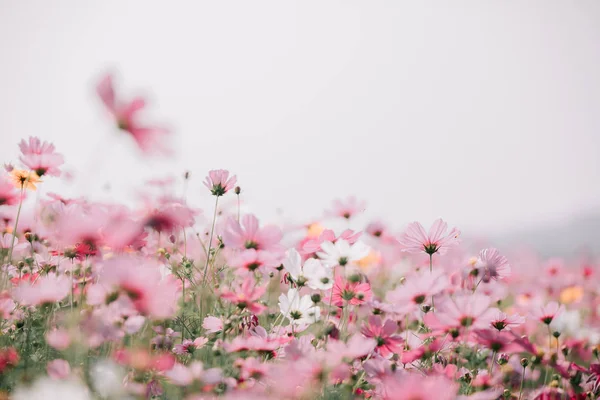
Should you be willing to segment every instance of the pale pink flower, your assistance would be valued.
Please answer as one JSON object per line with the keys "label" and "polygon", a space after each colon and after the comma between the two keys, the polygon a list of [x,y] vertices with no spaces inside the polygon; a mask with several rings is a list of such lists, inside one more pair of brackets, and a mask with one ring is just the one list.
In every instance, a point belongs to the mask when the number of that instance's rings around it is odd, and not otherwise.
{"label": "pale pink flower", "polygon": [[507,259],[499,253],[498,249],[492,248],[482,249],[474,266],[479,269],[482,281],[487,283],[491,280],[498,280],[506,278],[510,275],[511,269]]}
{"label": "pale pink flower", "polygon": [[223,234],[223,241],[226,246],[237,249],[250,249],[272,251],[281,251],[283,247],[279,244],[282,237],[282,232],[277,226],[265,226],[260,229],[258,219],[253,215],[246,215],[241,218],[241,223],[234,218],[229,218]]}
{"label": "pale pink flower", "polygon": [[262,271],[271,270],[281,265],[281,257],[270,252],[252,249],[247,249],[231,254],[227,257],[228,263],[231,267],[238,268],[238,271],[253,272],[257,270]]}
{"label": "pale pink flower", "polygon": [[56,176],[60,176],[60,171],[59,167],[64,163],[64,159],[62,155],[55,152],[55,148],[54,145],[45,141],[41,142],[39,138],[35,137],[30,137],[28,141],[22,140],[19,145],[22,155],[20,156],[20,160],[28,169],[32,170],[40,177],[45,175]]}
{"label": "pale pink flower", "polygon": [[71,342],[71,335],[66,330],[62,329],[55,329],[47,332],[45,337],[47,344],[57,350],[61,351],[65,350],[70,346]]}
{"label": "pale pink flower", "polygon": [[432,296],[436,295],[440,293],[449,286],[448,278],[441,271],[430,273],[422,273],[407,277],[404,284],[397,287],[393,290],[387,293],[386,300],[393,305],[398,312],[406,313],[418,310],[420,306],[431,300]]}
{"label": "pale pink flower", "polygon": [[394,321],[389,319],[383,322],[380,316],[370,316],[367,324],[362,326],[361,333],[368,338],[371,338],[375,340],[377,345],[376,350],[382,357],[389,358],[392,354],[401,352],[403,340],[400,335],[395,334],[398,328],[398,324]]}
{"label": "pale pink flower", "polygon": [[419,253],[423,252],[431,256],[436,253],[443,254],[451,247],[459,243],[458,237],[461,233],[455,227],[446,235],[447,225],[442,219],[438,219],[433,224],[428,233],[419,222],[414,222],[409,224],[405,232],[398,240],[401,246],[403,251],[413,253]]}
{"label": "pale pink flower", "polygon": [[223,321],[219,318],[212,316],[208,316],[204,318],[202,326],[208,333],[213,333],[220,332],[223,328]]}
{"label": "pale pink flower", "polygon": [[475,293],[476,294],[464,294],[458,295],[452,298],[448,298],[440,304],[435,314],[439,321],[447,326],[456,328],[465,327],[485,328],[488,327],[497,309],[490,308],[491,300],[488,296]]}
{"label": "pale pink flower", "polygon": [[181,344],[175,345],[173,352],[178,355],[191,354],[197,349],[203,347],[209,340],[203,337],[199,337],[192,341],[192,340],[188,339],[184,340]]}
{"label": "pale pink flower", "polygon": [[7,206],[18,204],[20,199],[19,191],[16,188],[8,179],[3,176],[0,176],[0,206],[6,205]]}
{"label": "pale pink flower", "polygon": [[349,219],[353,216],[359,213],[364,211],[366,207],[366,202],[360,201],[354,196],[349,196],[346,200],[336,199],[333,202],[333,209],[328,212],[329,215],[337,216]]}
{"label": "pale pink flower", "polygon": [[220,170],[210,170],[203,184],[210,190],[213,195],[218,197],[222,196],[230,190],[233,189],[237,181],[236,175],[229,177],[229,171],[220,169]]}
{"label": "pale pink flower", "polygon": [[108,74],[102,78],[96,89],[100,98],[114,119],[119,129],[129,133],[133,138],[141,150],[145,153],[170,153],[169,149],[164,145],[164,139],[170,132],[166,129],[161,127],[149,126],[140,121],[140,114],[146,106],[146,102],[143,98],[137,97],[130,101],[123,101],[117,98],[113,85],[112,75]]}
{"label": "pale pink flower", "polygon": [[13,298],[22,305],[40,305],[54,303],[63,299],[67,296],[70,291],[70,280],[64,276],[58,276],[54,274],[47,274],[49,275],[39,277],[34,284],[26,283],[21,283],[20,285],[13,289]]}
{"label": "pale pink flower", "polygon": [[177,309],[177,302],[181,294],[177,283],[167,277],[163,279],[159,268],[159,264],[154,261],[137,257],[122,256],[107,260],[99,276],[98,283],[108,291],[108,297],[114,293],[127,296],[136,310],[142,314],[158,319],[168,318],[174,315]]}
{"label": "pale pink flower", "polygon": [[382,398],[385,400],[410,400],[414,399],[425,400],[454,400],[459,390],[459,385],[453,381],[441,376],[424,376],[414,373],[399,373],[383,379],[383,389]]}
{"label": "pale pink flower", "polygon": [[525,323],[525,317],[517,314],[508,315],[501,311],[497,310],[492,319],[491,324],[492,327],[499,331],[506,330],[517,327]]}
{"label": "pale pink flower", "polygon": [[564,310],[565,307],[554,301],[552,301],[543,306],[539,307],[533,310],[533,316],[535,317],[545,324],[550,325],[554,318],[558,315]]}
{"label": "pale pink flower", "polygon": [[48,375],[53,379],[64,379],[70,376],[71,369],[69,364],[66,360],[60,359],[56,359],[49,362],[46,368]]}

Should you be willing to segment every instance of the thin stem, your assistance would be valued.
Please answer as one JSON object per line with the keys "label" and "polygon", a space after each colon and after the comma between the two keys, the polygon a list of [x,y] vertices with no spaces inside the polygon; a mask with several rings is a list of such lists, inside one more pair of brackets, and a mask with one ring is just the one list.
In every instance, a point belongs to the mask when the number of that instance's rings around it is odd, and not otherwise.
{"label": "thin stem", "polygon": [[524,379],[525,375],[526,367],[523,367],[522,377],[520,387],[519,396],[518,400],[521,400],[523,391],[524,383]]}
{"label": "thin stem", "polygon": [[[430,260],[429,264],[430,274],[433,274],[432,258],[433,254],[429,254],[429,258]],[[432,308],[432,312],[436,311],[435,310],[434,299],[434,295],[432,295],[431,298]]]}
{"label": "thin stem", "polygon": [[24,185],[21,185],[20,196],[20,200],[18,209],[15,221],[15,224],[13,228],[13,232],[10,250],[9,251],[8,260],[8,264],[11,264],[12,260],[13,251],[15,242],[18,225],[23,201],[23,197]]}
{"label": "thin stem", "polygon": [[494,350],[492,354],[491,364],[488,372],[491,377],[493,371],[496,354],[496,351]]}
{"label": "thin stem", "polygon": [[210,253],[212,242],[214,231],[215,224],[217,216],[217,210],[218,206],[219,196],[216,196],[216,198],[213,218],[210,236],[207,251],[207,255],[203,276],[203,285],[207,284],[206,283],[206,276],[208,268],[210,257]]}
{"label": "thin stem", "polygon": [[[325,319],[324,320],[323,324],[323,328],[325,328],[329,319],[332,303],[333,292],[335,285],[335,267],[333,270],[333,276],[332,278],[334,282],[332,286],[330,294],[330,299],[327,314]],[[326,341],[327,341],[328,336],[325,337]]]}
{"label": "thin stem", "polygon": [[241,195],[237,194],[237,220],[239,224],[240,216],[240,196]]}

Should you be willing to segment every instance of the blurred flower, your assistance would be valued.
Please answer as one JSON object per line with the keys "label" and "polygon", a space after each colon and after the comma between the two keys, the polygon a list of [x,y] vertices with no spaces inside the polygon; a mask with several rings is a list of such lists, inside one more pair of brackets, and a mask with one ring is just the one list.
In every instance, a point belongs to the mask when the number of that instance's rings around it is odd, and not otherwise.
{"label": "blurred flower", "polygon": [[109,74],[103,77],[97,86],[96,90],[101,100],[116,122],[119,129],[129,133],[143,152],[147,154],[158,153],[166,154],[170,153],[169,149],[165,146],[164,139],[169,133],[167,129],[160,127],[146,125],[140,121],[140,114],[146,106],[146,102],[143,98],[137,97],[130,101],[123,101],[116,96],[113,84],[112,76]]}
{"label": "blurred flower", "polygon": [[493,279],[493,280],[504,279],[510,275],[511,269],[506,257],[502,256],[496,248],[490,248],[481,250],[481,251],[475,264],[475,267],[482,270],[483,274],[481,275],[483,282],[488,282]]}
{"label": "blurred flower", "polygon": [[69,363],[65,360],[61,359],[55,359],[57,360],[50,361],[47,365],[46,369],[49,376],[53,379],[63,379],[67,378],[70,374],[71,370]]}
{"label": "blurred flower", "polygon": [[13,169],[11,173],[11,178],[12,176],[13,183],[17,188],[22,189],[27,189],[35,191],[36,187],[35,185],[41,182],[38,175],[34,171],[30,171],[19,169]]}
{"label": "blurred flower", "polygon": [[403,339],[398,335],[395,334],[398,328],[398,324],[394,321],[389,319],[383,322],[380,316],[370,316],[367,324],[362,326],[361,333],[368,338],[373,338],[376,342],[377,345],[376,350],[382,357],[389,358],[394,353],[401,353]]}
{"label": "blurred flower", "polygon": [[36,173],[40,177],[45,175],[58,176],[60,175],[60,171],[59,167],[64,163],[64,159],[62,155],[55,152],[55,148],[54,145],[45,141],[43,143],[38,137],[30,137],[28,141],[22,140],[19,145],[22,154],[20,160],[25,166]]}

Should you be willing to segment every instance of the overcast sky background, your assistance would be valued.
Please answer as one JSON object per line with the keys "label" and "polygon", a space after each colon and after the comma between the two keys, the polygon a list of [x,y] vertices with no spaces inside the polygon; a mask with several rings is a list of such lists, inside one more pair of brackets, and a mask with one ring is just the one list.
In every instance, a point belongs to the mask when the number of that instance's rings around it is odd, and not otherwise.
{"label": "overcast sky background", "polygon": [[[210,199],[200,182],[208,169],[225,168],[237,174],[251,209],[264,218],[274,218],[277,209],[295,219],[320,215],[333,199],[353,194],[368,201],[367,215],[385,217],[398,227],[414,219],[428,224],[439,215],[464,231],[501,232],[559,222],[600,209],[600,1],[473,1],[467,2],[301,1],[162,2],[146,1],[0,1],[0,161],[17,161],[17,141],[32,134],[55,143],[79,179],[67,190],[128,199],[147,176],[163,177],[192,170],[190,197],[204,203]],[[95,84],[105,70],[116,72],[118,89],[129,95],[148,94],[152,102],[152,118],[173,127],[176,158],[169,160],[143,159],[128,138],[115,132],[93,91]],[[110,181],[110,193],[102,188]]]}

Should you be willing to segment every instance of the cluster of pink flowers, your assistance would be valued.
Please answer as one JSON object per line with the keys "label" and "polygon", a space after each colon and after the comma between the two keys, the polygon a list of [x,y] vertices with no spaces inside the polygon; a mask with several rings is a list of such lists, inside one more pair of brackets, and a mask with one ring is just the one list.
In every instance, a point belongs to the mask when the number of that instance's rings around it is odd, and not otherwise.
{"label": "cluster of pink flowers", "polygon": [[[600,396],[600,290],[594,281],[600,267],[594,260],[546,260],[491,247],[482,249],[460,240],[460,232],[439,219],[427,230],[417,221],[396,232],[383,221],[371,221],[361,231],[348,228],[358,213],[369,213],[366,203],[353,198],[335,201],[320,218],[293,227],[264,224],[254,214],[241,214],[238,207],[219,207],[219,199],[228,196],[239,202],[241,191],[237,178],[225,170],[211,170],[203,183],[184,175],[189,184],[204,185],[206,199],[214,195],[215,209],[201,210],[194,199],[179,197],[175,180],[163,183],[170,196],[145,196],[137,207],[95,202],[85,198],[67,198],[51,193],[27,196],[32,184],[42,189],[45,179],[58,179],[64,159],[51,144],[34,137],[20,143],[22,170],[9,165],[0,177],[0,389],[16,398],[44,398],[43,392],[63,392],[65,400],[101,398],[236,399],[330,399],[353,398],[384,399],[585,399]],[[125,102],[116,96],[110,75],[98,85],[98,93],[119,130],[129,134],[144,152],[163,151],[167,130],[142,123],[138,116],[146,103],[140,98]]]}

